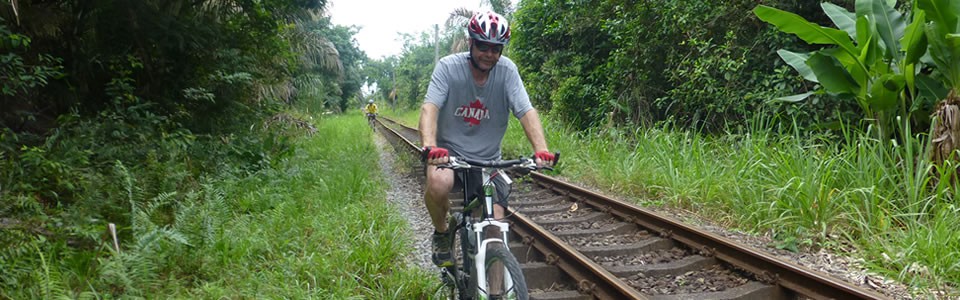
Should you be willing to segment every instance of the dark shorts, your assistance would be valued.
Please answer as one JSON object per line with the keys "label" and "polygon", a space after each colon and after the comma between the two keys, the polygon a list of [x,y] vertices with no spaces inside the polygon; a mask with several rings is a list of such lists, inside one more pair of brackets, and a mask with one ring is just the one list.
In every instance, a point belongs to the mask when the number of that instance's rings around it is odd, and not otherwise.
{"label": "dark shorts", "polygon": [[[493,180],[496,190],[494,197],[494,203],[498,204],[505,208],[508,208],[508,198],[511,190],[511,186],[508,182],[505,174],[500,174],[494,177]],[[472,190],[472,193],[468,194],[469,198],[467,199],[472,199],[474,197],[483,197],[484,195],[482,187],[482,173],[478,170],[470,170],[466,176],[468,177],[466,182],[469,184],[468,190]],[[450,192],[462,193],[464,185],[464,176],[463,172],[455,172],[455,179],[453,188]]]}
{"label": "dark shorts", "polygon": [[[494,182],[496,189],[494,203],[506,208],[508,207],[508,199],[511,189],[511,185],[508,180],[506,174],[500,174],[494,178]],[[482,188],[482,174],[480,170],[470,170],[468,181],[471,186],[470,189],[474,191],[471,195],[483,197],[484,194]],[[450,193],[455,193],[458,195],[463,195],[464,177],[463,172],[454,171],[455,176],[454,185]],[[439,145],[449,150],[450,156],[464,156],[446,145]],[[426,171],[426,165],[424,165],[424,171]],[[462,196],[456,198],[458,199],[462,198]]]}

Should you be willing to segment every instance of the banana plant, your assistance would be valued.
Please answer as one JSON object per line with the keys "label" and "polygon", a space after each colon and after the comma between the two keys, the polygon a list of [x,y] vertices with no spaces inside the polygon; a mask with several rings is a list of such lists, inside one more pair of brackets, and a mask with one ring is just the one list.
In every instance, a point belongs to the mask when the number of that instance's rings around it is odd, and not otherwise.
{"label": "banana plant", "polygon": [[960,3],[955,0],[917,0],[916,6],[925,13],[930,22],[924,27],[926,38],[929,42],[929,50],[933,63],[937,68],[948,88],[953,91],[960,89]]}
{"label": "banana plant", "polygon": [[934,173],[937,177],[941,171],[949,177],[955,178],[960,172],[960,168],[954,170],[952,174],[945,170],[940,170],[947,160],[957,160],[960,154],[957,150],[960,146],[960,90],[960,3],[955,0],[917,0],[915,6],[925,13],[930,21],[924,27],[926,38],[929,43],[929,52],[932,62],[941,78],[949,90],[947,96],[938,98],[943,100],[939,102],[933,114],[934,120],[934,125],[932,129],[930,157],[937,169]]}
{"label": "banana plant", "polygon": [[920,86],[924,92],[937,82],[917,73],[918,67],[927,48],[923,12],[915,10],[908,14],[903,14],[894,8],[896,0],[856,0],[854,13],[832,3],[824,2],[820,6],[837,28],[824,27],[808,21],[801,16],[764,5],[757,6],[753,12],[762,20],[775,26],[781,31],[795,35],[807,43],[828,46],[826,48],[808,53],[798,53],[783,49],[777,51],[780,57],[809,81],[819,83],[820,89],[803,94],[777,98],[784,101],[799,102],[814,94],[826,93],[854,99],[866,115],[866,119],[875,120],[882,129],[887,128],[896,114],[902,115],[908,120],[913,112],[917,110],[918,98],[922,93],[915,87]]}

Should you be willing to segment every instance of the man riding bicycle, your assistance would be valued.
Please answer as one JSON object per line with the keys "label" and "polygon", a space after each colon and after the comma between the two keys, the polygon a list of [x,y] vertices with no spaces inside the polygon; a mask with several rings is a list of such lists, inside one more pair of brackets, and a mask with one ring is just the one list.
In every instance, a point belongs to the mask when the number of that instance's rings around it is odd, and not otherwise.
{"label": "man riding bicycle", "polygon": [[371,99],[372,100],[368,100],[368,104],[365,106],[363,110],[366,114],[368,118],[368,120],[372,121],[375,117],[378,111],[377,105],[373,102],[375,101]]}
{"label": "man riding bicycle", "polygon": [[[502,56],[502,52],[510,37],[510,28],[506,19],[493,11],[474,15],[467,26],[470,51],[446,56],[437,63],[420,113],[419,128],[422,144],[427,155],[425,203],[435,229],[432,239],[433,245],[433,262],[439,267],[448,267],[453,265],[452,247],[453,233],[447,222],[447,215],[450,209],[448,195],[455,185],[461,185],[462,179],[456,177],[451,169],[439,169],[436,165],[448,162],[449,154],[484,160],[500,159],[501,146],[511,112],[520,122],[533,148],[538,166],[551,166],[555,156],[549,152],[537,111],[533,108],[518,72],[517,67],[509,58]],[[494,207],[495,218],[503,218],[507,205],[505,197],[498,197],[499,201]],[[508,191],[506,180],[495,179],[498,191]]]}

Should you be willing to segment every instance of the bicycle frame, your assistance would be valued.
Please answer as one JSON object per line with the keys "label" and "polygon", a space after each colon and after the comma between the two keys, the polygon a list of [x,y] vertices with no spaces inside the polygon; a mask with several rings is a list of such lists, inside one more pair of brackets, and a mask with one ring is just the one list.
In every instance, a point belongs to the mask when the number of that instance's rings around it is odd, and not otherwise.
{"label": "bicycle frame", "polygon": [[[496,191],[497,186],[494,182],[497,176],[501,176],[508,186],[513,183],[500,169],[516,169],[530,171],[548,167],[538,167],[533,157],[513,160],[480,161],[450,156],[450,162],[436,167],[450,169],[463,177],[463,210],[455,213],[448,219],[452,230],[459,236],[462,264],[455,261],[453,266],[443,268],[442,274],[446,286],[455,288],[459,299],[489,299],[491,286],[487,271],[493,271],[492,276],[503,277],[493,283],[503,282],[498,292],[504,293],[498,296],[515,296],[520,299],[527,299],[528,293],[519,263],[510,252],[508,238],[510,232],[508,223],[496,219],[494,206],[499,195]],[[473,195],[470,170],[480,170],[482,195]],[[490,237],[485,233],[492,228],[499,229],[499,235]],[[426,161],[429,148],[425,148],[421,155],[421,160]],[[487,263],[499,262],[491,270]],[[560,153],[556,153],[554,161],[558,160]],[[505,193],[502,197],[509,198],[509,194]]]}
{"label": "bicycle frame", "polygon": [[[503,247],[508,248],[509,224],[495,219],[494,208],[494,197],[496,193],[496,186],[492,180],[497,176],[502,176],[497,169],[481,168],[483,196],[481,201],[480,196],[467,203],[470,192],[466,187],[470,186],[468,181],[469,176],[464,176],[463,193],[465,201],[464,208],[461,213],[464,226],[469,226],[470,230],[463,232],[472,235],[467,243],[468,247],[461,247],[463,257],[474,257],[470,259],[464,259],[465,265],[472,260],[473,265],[472,269],[465,270],[469,275],[476,276],[471,278],[477,285],[476,295],[486,294],[490,288],[485,270],[486,250],[491,243],[499,243]],[[512,278],[509,272],[504,271],[502,281],[504,282],[503,291],[508,291],[512,289]],[[486,229],[491,226],[498,228],[500,233],[500,237],[485,238]],[[480,205],[482,209],[478,222],[473,222],[473,217],[469,214]],[[502,177],[507,181],[508,185],[512,183],[508,177]],[[471,169],[463,169],[465,173]],[[480,241],[479,245],[473,241]]]}
{"label": "bicycle frame", "polygon": [[366,113],[368,124],[372,131],[375,132],[377,131],[376,120],[376,114],[370,113]]}

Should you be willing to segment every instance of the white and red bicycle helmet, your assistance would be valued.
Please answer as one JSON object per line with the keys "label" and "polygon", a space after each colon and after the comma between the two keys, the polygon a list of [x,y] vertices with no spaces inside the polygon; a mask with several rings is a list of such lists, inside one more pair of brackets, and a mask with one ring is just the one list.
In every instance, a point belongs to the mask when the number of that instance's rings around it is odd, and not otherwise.
{"label": "white and red bicycle helmet", "polygon": [[471,18],[467,28],[470,37],[478,41],[495,44],[504,45],[508,43],[511,36],[509,24],[506,18],[495,12],[489,11],[487,12],[474,14]]}

